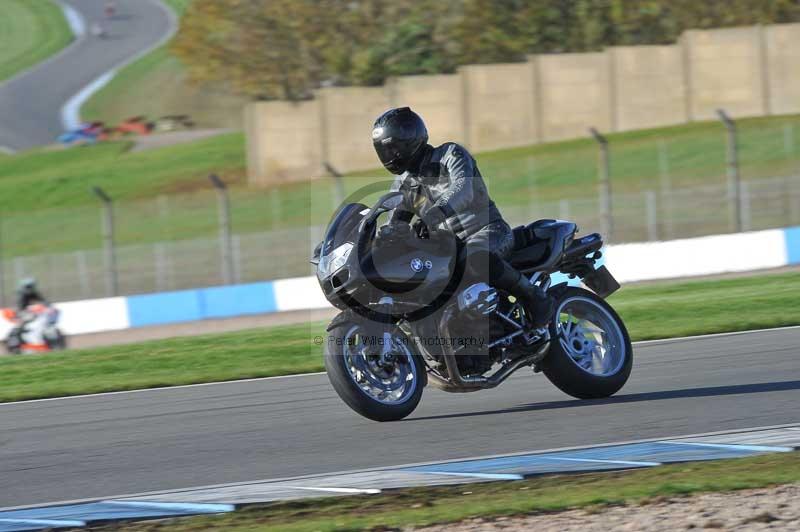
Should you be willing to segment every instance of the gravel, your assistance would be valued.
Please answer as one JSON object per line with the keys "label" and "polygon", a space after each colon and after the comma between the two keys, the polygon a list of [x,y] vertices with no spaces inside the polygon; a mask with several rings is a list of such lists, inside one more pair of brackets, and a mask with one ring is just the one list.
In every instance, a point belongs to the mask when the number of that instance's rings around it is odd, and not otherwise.
{"label": "gravel", "polygon": [[424,532],[455,531],[461,532],[486,531],[586,532],[627,531],[669,532],[682,530],[757,531],[800,531],[800,485],[794,484],[771,488],[724,493],[713,493],[688,497],[666,498],[633,505],[575,510],[510,518],[474,519],[458,523],[424,528]]}

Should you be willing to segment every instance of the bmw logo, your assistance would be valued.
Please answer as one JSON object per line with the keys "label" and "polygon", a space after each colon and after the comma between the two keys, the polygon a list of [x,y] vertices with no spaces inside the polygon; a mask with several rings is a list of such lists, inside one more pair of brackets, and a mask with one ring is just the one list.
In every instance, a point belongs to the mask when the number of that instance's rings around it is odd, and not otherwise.
{"label": "bmw logo", "polygon": [[410,265],[411,269],[415,272],[419,272],[423,270],[424,266],[424,265],[423,261],[419,258],[415,258],[411,260]]}

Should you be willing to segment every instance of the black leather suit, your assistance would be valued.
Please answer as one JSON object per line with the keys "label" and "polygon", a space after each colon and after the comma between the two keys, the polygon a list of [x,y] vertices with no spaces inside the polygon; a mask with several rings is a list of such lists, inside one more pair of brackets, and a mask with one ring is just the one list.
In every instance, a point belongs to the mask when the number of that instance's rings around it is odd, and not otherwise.
{"label": "black leather suit", "polygon": [[464,147],[454,143],[446,143],[437,147],[427,146],[419,162],[410,170],[396,177],[392,187],[392,191],[402,191],[405,197],[405,205],[394,211],[389,223],[410,222],[414,214],[438,228],[448,227],[464,244],[468,270],[473,275],[502,289],[511,291],[511,287],[519,277],[519,273],[505,261],[513,249],[514,241],[512,231],[489,196],[486,186],[474,159]]}

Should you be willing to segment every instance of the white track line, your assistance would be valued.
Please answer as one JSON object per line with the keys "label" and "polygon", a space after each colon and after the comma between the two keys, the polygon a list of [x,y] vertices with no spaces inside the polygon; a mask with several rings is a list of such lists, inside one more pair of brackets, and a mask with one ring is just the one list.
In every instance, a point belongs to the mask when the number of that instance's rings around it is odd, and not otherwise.
{"label": "white track line", "polygon": [[660,462],[636,461],[605,459],[574,458],[569,457],[549,456],[543,456],[539,459],[558,461],[584,462],[591,463],[605,463],[619,465],[624,465],[648,467],[652,467],[662,465]]}
{"label": "white track line", "polygon": [[134,508],[145,508],[165,510],[194,511],[203,513],[218,512],[230,512],[235,510],[235,506],[230,504],[208,503],[191,503],[169,502],[142,501],[101,500],[100,503],[109,505]]}
{"label": "white track line", "polygon": [[524,480],[524,476],[517,474],[491,473],[465,472],[433,471],[413,471],[413,473],[460,477],[477,478],[489,480]]}
{"label": "white track line", "polygon": [[381,493],[381,489],[374,489],[370,488],[368,489],[348,488],[326,487],[313,487],[291,486],[281,486],[281,488],[298,490],[326,492],[348,494],[377,494]]}
{"label": "white track line", "polygon": [[60,528],[73,527],[86,527],[86,521],[70,520],[33,519],[0,518],[0,524],[12,524],[35,526],[46,528],[56,527]]}
{"label": "white track line", "polygon": [[[138,389],[67,396],[0,403],[0,408],[6,406],[30,404],[34,403],[75,399],[96,398],[109,396],[161,391],[221,385],[231,385],[246,383],[324,375],[326,372],[312,372],[314,373],[292,374],[288,375],[212,382]],[[644,346],[675,342],[759,333],[765,333],[789,330],[800,329],[800,326],[788,326],[785,327],[713,334],[634,342],[633,346]]]}
{"label": "white track line", "polygon": [[75,38],[80,38],[86,35],[86,23],[82,16],[76,9],[69,5],[59,1],[63,14]]}
{"label": "white track line", "polygon": [[736,444],[727,444],[685,441],[661,440],[657,443],[662,443],[678,445],[693,446],[733,450],[747,450],[757,452],[792,452],[795,450],[790,447],[768,446],[760,445]]}
{"label": "white track line", "polygon": [[80,90],[77,94],[73,95],[62,107],[61,112],[61,117],[62,127],[67,131],[79,129],[82,123],[80,116],[80,109],[92,96],[108,84],[118,74],[116,69],[105,73]]}
{"label": "white track line", "polygon": [[122,61],[88,84],[64,104],[61,110],[61,120],[63,127],[67,130],[77,129],[81,125],[80,109],[84,103],[113,79],[117,72],[156,49],[164,45],[174,36],[178,29],[178,20],[175,12],[160,0],[147,0],[162,10],[168,19],[169,27],[167,33],[155,43],[129,58]]}

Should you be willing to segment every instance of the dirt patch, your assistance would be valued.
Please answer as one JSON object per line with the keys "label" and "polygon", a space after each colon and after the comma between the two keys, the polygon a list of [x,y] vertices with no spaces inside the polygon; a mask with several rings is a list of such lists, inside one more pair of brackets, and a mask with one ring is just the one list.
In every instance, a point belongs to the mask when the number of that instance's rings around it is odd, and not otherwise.
{"label": "dirt patch", "polygon": [[788,485],[771,488],[727,493],[705,494],[691,497],[669,498],[650,501],[639,505],[617,506],[599,509],[594,508],[512,518],[475,519],[453,524],[422,528],[426,532],[524,531],[547,532],[587,532],[630,531],[667,532],[683,530],[766,531],[800,531],[800,485]]}

